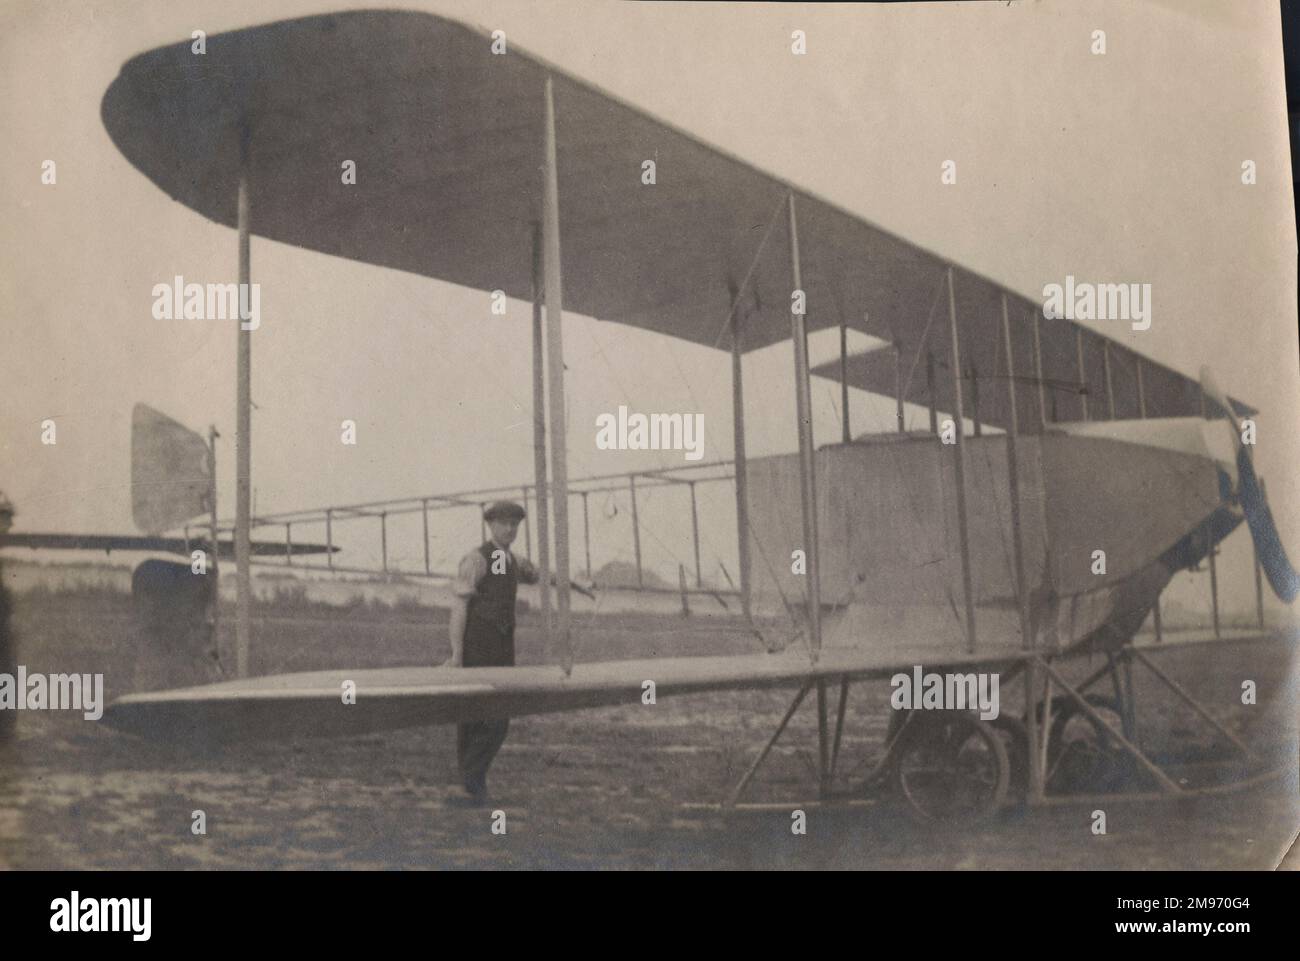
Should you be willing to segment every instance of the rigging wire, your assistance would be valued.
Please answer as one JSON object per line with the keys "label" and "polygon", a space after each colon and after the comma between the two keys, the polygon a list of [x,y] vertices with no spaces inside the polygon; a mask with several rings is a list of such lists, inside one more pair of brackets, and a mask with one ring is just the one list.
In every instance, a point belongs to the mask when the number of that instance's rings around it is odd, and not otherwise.
{"label": "rigging wire", "polygon": [[[941,272],[934,299],[928,311],[926,324],[918,345],[923,348],[927,341],[929,332],[933,323],[936,307],[942,294],[945,275]],[[904,398],[908,395],[913,377],[921,356],[922,351],[918,348],[907,377],[900,392]]]}
{"label": "rigging wire", "polygon": [[744,296],[751,278],[761,258],[775,226],[780,220],[779,216],[781,208],[787,201],[787,194],[783,194],[777,201],[768,219],[767,228],[757,250],[741,283],[736,289],[731,306],[726,317],[722,322],[713,344],[714,349],[718,349],[741,301]]}

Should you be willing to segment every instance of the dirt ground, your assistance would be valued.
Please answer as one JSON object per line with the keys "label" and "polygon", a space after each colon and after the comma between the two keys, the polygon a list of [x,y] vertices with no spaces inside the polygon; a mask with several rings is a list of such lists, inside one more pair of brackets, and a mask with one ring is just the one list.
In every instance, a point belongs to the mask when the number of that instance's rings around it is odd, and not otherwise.
{"label": "dirt ground", "polygon": [[[779,721],[794,692],[782,689],[664,698],[658,703],[516,719],[491,774],[492,801],[487,809],[456,808],[454,729],[418,729],[338,741],[268,742],[200,757],[179,746],[139,740],[64,712],[21,712],[17,738],[0,757],[0,865],[15,868],[500,868],[1255,869],[1275,867],[1300,823],[1295,766],[1297,751],[1294,641],[1275,639],[1151,649],[1160,666],[1205,702],[1212,713],[1259,752],[1291,766],[1292,774],[1240,793],[1172,802],[1103,801],[1007,812],[977,827],[919,829],[887,805],[807,810],[807,835],[791,833],[793,802],[779,810],[722,814],[690,806],[723,799]],[[128,597],[90,591],[20,595],[15,620],[21,661],[32,671],[105,672],[107,694],[215,678],[216,666],[200,651],[164,650],[137,635]],[[256,620],[254,672],[437,662],[445,654],[444,613],[269,609]],[[752,652],[760,646],[734,619],[691,617],[592,617],[579,625],[578,659]],[[1143,670],[1136,674],[1143,742],[1166,755],[1216,757],[1213,733]],[[748,797],[757,800],[804,802],[813,795],[816,717],[809,704],[802,708]],[[840,771],[863,770],[880,750],[888,717],[888,682],[856,684],[849,697]],[[521,662],[547,660],[527,617],[520,627]],[[1241,706],[1241,681],[1255,680],[1260,703]],[[1066,671],[1075,680],[1088,674],[1098,663],[1074,663]],[[191,833],[192,813],[202,810],[207,835]],[[1106,811],[1106,834],[1093,834],[1095,810]],[[504,812],[505,834],[493,834],[493,811]]]}

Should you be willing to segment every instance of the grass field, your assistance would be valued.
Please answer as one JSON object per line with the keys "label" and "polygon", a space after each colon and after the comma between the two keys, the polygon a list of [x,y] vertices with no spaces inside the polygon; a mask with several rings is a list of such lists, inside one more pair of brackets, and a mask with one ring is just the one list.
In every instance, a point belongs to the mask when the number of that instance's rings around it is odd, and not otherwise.
{"label": "grass field", "polygon": [[[517,719],[490,776],[493,800],[487,811],[450,806],[456,779],[453,729],[417,729],[339,741],[271,742],[199,757],[178,746],[136,740],[66,712],[23,712],[0,767],[0,864],[16,868],[435,868],[475,867],[750,868],[1272,868],[1300,823],[1295,777],[1227,796],[1156,803],[1115,800],[1009,813],[972,829],[920,830],[886,807],[809,810],[807,836],[792,835],[789,811],[717,815],[684,807],[723,798],[778,722],[793,693],[777,689],[661,699],[659,703]],[[205,651],[163,647],[138,636],[128,596],[110,590],[32,591],[17,597],[15,624],[21,661],[32,671],[104,672],[108,694],[217,679],[218,665]],[[255,620],[254,672],[437,663],[446,655],[445,612],[371,604],[339,610],[288,603],[262,605]],[[1277,760],[1297,758],[1294,643],[1268,639],[1153,649],[1158,662],[1239,736]],[[733,618],[623,615],[579,618],[578,659],[756,652],[762,645]],[[1212,732],[1142,672],[1136,674],[1145,743],[1177,753],[1212,751]],[[807,706],[795,719],[752,794],[755,799],[805,800],[813,794],[809,765],[816,750],[816,718]],[[879,750],[888,718],[888,684],[855,685],[848,704],[842,771],[869,762]],[[525,615],[518,631],[521,663],[546,662],[534,620]],[[1240,705],[1241,680],[1258,683],[1259,704]],[[1093,810],[1106,810],[1107,834],[1092,834]],[[506,834],[491,833],[493,808],[506,812]],[[191,833],[192,813],[206,814],[206,836]],[[1097,665],[1077,662],[1067,672],[1078,679]]]}

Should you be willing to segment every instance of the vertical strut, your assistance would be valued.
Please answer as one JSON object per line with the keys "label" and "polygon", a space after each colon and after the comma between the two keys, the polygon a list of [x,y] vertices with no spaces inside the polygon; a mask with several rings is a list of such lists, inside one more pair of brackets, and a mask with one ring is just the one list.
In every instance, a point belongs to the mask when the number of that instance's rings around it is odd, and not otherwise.
{"label": "vertical strut", "polygon": [[[792,310],[791,317],[794,351],[797,427],[799,439],[803,544],[807,561],[807,583],[806,596],[812,658],[815,662],[821,652],[821,604],[814,446],[808,362],[806,314]],[[795,196],[792,191],[788,196],[789,235],[793,290],[802,291],[802,285]]]}
{"label": "vertical strut", "polygon": [[742,609],[746,621],[752,621],[751,596],[751,562],[749,546],[749,531],[747,481],[747,461],[745,435],[741,324],[740,313],[738,308],[731,313],[731,342],[735,489],[737,524],[738,570]]}
{"label": "vertical strut", "polygon": [[1045,431],[1048,422],[1043,375],[1040,328],[1039,323],[1039,310],[1034,310],[1033,315],[1033,332],[1035,364],[1035,374],[1037,382],[1037,395],[1040,417],[1041,429]]}
{"label": "vertical strut", "polygon": [[562,281],[555,109],[552,77],[548,75],[545,82],[545,133],[543,225],[547,348],[546,363],[549,381],[549,397],[552,495],[554,507],[553,518],[555,534],[555,572],[557,603],[557,634],[562,653],[562,665],[567,676],[572,670],[572,648],[570,614],[570,581],[567,466],[562,319]]}
{"label": "vertical strut", "polygon": [[[1015,380],[1015,366],[1006,294],[1001,299],[1003,339],[1007,355],[1007,373],[1009,416],[1007,431],[1007,445],[1010,511],[1012,527],[1013,557],[1017,596],[1017,606],[1023,649],[1030,650],[1034,647],[1035,639],[1032,632],[1028,593],[1024,568],[1018,462],[1018,443],[1019,427]],[[1025,666],[1026,731],[1029,747],[1029,792],[1031,801],[1041,798],[1043,791],[1042,770],[1038,762],[1037,744],[1040,735],[1033,696],[1037,688],[1037,672],[1032,658]]]}
{"label": "vertical strut", "polygon": [[[210,536],[211,544],[212,600],[209,614],[211,623],[213,649],[220,651],[219,627],[220,615],[220,594],[219,563],[220,545],[218,537],[218,519],[216,473],[216,456],[215,441],[219,435],[214,425],[210,425],[208,457],[209,478]],[[332,549],[327,554],[332,568]],[[1258,576],[1258,565],[1256,571]]]}
{"label": "vertical strut", "polygon": [[629,474],[629,484],[631,504],[635,562],[638,588],[644,589],[638,506],[635,481],[635,474]]}
{"label": "vertical strut", "polygon": [[1088,399],[1088,384],[1084,360],[1083,335],[1082,329],[1076,329],[1076,345],[1078,374],[1080,385],[1080,395],[1082,418],[1085,422],[1090,421],[1090,415]]}
{"label": "vertical strut", "polygon": [[[236,677],[248,677],[251,645],[251,404],[251,330],[247,330],[241,316],[238,320],[236,432],[236,519],[234,540],[236,572]],[[240,132],[240,170],[237,205],[239,284],[251,304],[250,232],[251,228],[250,195],[250,131],[245,123]]]}
{"label": "vertical strut", "polygon": [[1115,420],[1115,403],[1112,379],[1111,358],[1109,341],[1103,341],[1103,354],[1104,376],[1107,393],[1108,411],[1108,420]]}
{"label": "vertical strut", "polygon": [[932,351],[927,351],[926,362],[927,391],[929,402],[929,411],[930,433],[938,434],[936,388],[934,355]]}
{"label": "vertical strut", "polygon": [[588,501],[588,492],[583,490],[582,494],[585,556],[585,567],[587,579],[590,579],[593,575],[591,561],[590,536]]}
{"label": "vertical strut", "polygon": [[431,568],[428,517],[428,499],[423,499],[421,503],[422,507],[423,548],[425,572],[427,576],[432,573]]}
{"label": "vertical strut", "polygon": [[539,577],[538,588],[545,648],[551,651],[551,584],[550,569],[548,479],[546,460],[546,421],[543,304],[543,277],[541,224],[534,221],[532,235],[532,347],[534,480],[536,495],[537,563]]}
{"label": "vertical strut", "polygon": [[826,683],[824,679],[818,679],[817,685],[818,739],[818,784],[819,798],[823,800],[828,799],[830,792],[830,771],[828,719],[826,689]]}
{"label": "vertical strut", "polygon": [[842,421],[842,443],[849,444],[852,438],[849,408],[849,396],[847,380],[847,326],[842,322],[839,326],[840,340],[840,378]]}
{"label": "vertical strut", "polygon": [[696,584],[697,588],[702,588],[702,573],[700,555],[700,545],[696,488],[696,481],[690,481],[689,486],[691,506],[692,534]]}
{"label": "vertical strut", "polygon": [[897,431],[901,433],[905,432],[905,425],[904,406],[902,388],[902,347],[901,342],[895,342],[894,346],[895,360],[895,387]]}
{"label": "vertical strut", "polygon": [[954,452],[956,499],[966,621],[967,645],[969,651],[974,652],[976,648],[976,628],[969,541],[965,479],[964,452],[964,416],[960,367],[960,348],[952,269],[951,265],[947,269],[947,281],[950,318],[954,399],[955,439]]}

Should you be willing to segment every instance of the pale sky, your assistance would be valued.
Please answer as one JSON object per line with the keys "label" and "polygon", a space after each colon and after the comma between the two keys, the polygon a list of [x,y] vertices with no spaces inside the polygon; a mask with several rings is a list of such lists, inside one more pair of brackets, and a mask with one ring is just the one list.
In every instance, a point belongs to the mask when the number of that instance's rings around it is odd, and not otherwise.
{"label": "pale sky", "polygon": [[[1295,237],[1278,8],[1272,0],[1226,4],[1116,2],[839,5],[492,2],[404,4],[506,32],[512,42],[722,148],[1037,300],[1044,284],[1066,277],[1153,284],[1153,327],[1141,334],[1114,323],[1093,326],[1193,378],[1209,362],[1225,390],[1261,409],[1259,460],[1287,543],[1300,545],[1294,485],[1297,366]],[[16,530],[128,531],[131,406],[143,400],[199,431],[218,426],[222,516],[233,514],[234,333],[227,324],[153,320],[151,287],[177,274],[200,280],[235,279],[236,234],[173,202],[119,155],[99,120],[100,99],[124,60],[151,47],[279,19],[372,5],[316,1],[114,2],[8,2],[0,13],[0,155],[5,163],[0,224],[0,385],[0,486],[19,506]],[[262,327],[254,336],[254,480],[260,512],[528,481],[532,476],[529,309],[519,303],[501,320],[519,349],[505,352],[476,335],[484,294],[253,238],[253,280],[262,283]],[[732,456],[729,355],[566,314],[570,473],[576,475],[682,463],[681,454],[601,452],[593,444],[595,415],[618,407],[704,413],[707,460]],[[790,345],[783,343],[746,360],[750,456],[795,447]],[[814,380],[817,441],[839,438],[838,386]],[[889,426],[893,402],[853,392],[854,430]],[[342,418],[360,425],[356,448],[338,443]],[[940,185],[940,163],[957,161],[958,185]],[[808,55],[790,54],[791,30],[806,31]],[[56,420],[58,445],[40,444],[40,423]],[[1240,184],[1244,159],[1258,164],[1258,184]],[[41,163],[57,162],[57,185],[41,185]],[[1092,31],[1106,31],[1107,54],[1090,53]]]}

